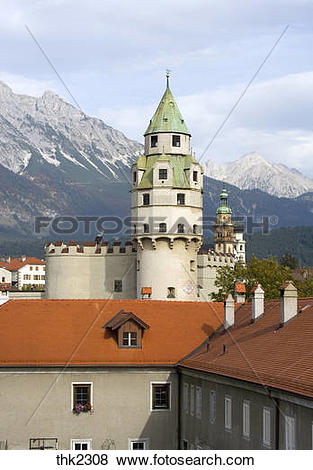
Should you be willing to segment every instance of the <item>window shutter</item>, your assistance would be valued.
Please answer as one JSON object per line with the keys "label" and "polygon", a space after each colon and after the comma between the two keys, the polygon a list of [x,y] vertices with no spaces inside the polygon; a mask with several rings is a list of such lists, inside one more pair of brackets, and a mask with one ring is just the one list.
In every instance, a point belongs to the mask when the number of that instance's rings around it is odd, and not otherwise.
{"label": "window shutter", "polygon": [[213,390],[211,390],[210,393],[210,422],[213,424],[215,422],[216,416],[216,392]]}
{"label": "window shutter", "polygon": [[270,446],[271,440],[271,412],[269,409],[265,408],[263,408],[263,445],[268,446]]}

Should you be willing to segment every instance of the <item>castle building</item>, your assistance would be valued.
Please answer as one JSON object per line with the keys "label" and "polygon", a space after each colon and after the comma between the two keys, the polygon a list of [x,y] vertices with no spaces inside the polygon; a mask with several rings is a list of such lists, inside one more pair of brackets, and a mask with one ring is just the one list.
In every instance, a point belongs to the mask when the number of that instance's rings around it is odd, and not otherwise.
{"label": "castle building", "polygon": [[[46,246],[46,299],[83,298],[143,299],[181,301],[209,301],[215,288],[216,268],[226,265],[233,265],[237,259],[235,255],[236,233],[231,218],[232,211],[228,205],[227,189],[223,189],[215,227],[215,250],[199,252],[202,242],[203,184],[203,169],[192,154],[190,143],[191,135],[181,114],[169,86],[169,75],[167,74],[166,89],[145,133],[144,155],[139,156],[131,171],[131,241],[122,247],[120,242],[115,242],[111,247],[106,241],[84,242],[81,247],[75,241],[51,243]],[[242,237],[240,244],[244,247],[242,232],[237,234]]]}

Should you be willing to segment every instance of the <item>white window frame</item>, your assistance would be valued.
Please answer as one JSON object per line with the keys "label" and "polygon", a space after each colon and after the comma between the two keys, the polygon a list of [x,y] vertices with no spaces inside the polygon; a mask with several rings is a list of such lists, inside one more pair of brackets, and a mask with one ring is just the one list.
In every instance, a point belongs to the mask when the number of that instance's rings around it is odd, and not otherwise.
{"label": "white window frame", "polygon": [[[271,409],[264,406],[263,411],[263,435],[262,439],[264,448],[265,447],[270,447],[271,445]],[[267,426],[268,423],[268,428]]]}
{"label": "white window frame", "polygon": [[[152,381],[154,382],[150,382],[150,411],[153,412],[167,412],[171,411],[172,390],[172,382],[170,381]],[[159,385],[157,384],[164,385],[169,384],[169,407],[167,408],[153,408],[153,385]]]}
{"label": "white window frame", "polygon": [[142,450],[149,450],[149,443],[150,439],[148,438],[129,438],[128,441],[128,449],[130,450],[134,450],[132,446],[133,446],[133,443],[143,442],[144,444],[144,449]]}
{"label": "white window frame", "polygon": [[72,382],[71,385],[71,411],[73,411],[74,405],[74,385],[90,385],[90,403],[92,407],[93,405],[93,382],[89,381],[87,382],[83,382],[77,381],[79,382]]}
{"label": "white window frame", "polygon": [[184,411],[187,415],[189,411],[189,383],[184,382],[184,393],[183,397],[184,403]]}
{"label": "white window frame", "polygon": [[249,400],[245,400],[243,401],[242,414],[242,433],[244,438],[249,439],[250,437],[250,402]]}
{"label": "white window frame", "polygon": [[201,419],[202,417],[202,387],[200,386],[196,386],[196,417],[197,419]]}
{"label": "white window frame", "polygon": [[225,419],[225,428],[227,431],[231,431],[232,427],[232,399],[229,395],[225,395],[224,409]]}
{"label": "white window frame", "polygon": [[191,384],[190,389],[190,416],[194,416],[195,410],[195,394],[194,385]]}
{"label": "white window frame", "polygon": [[285,449],[288,450],[295,450],[296,448],[295,442],[296,440],[296,435],[295,437],[296,431],[296,426],[295,419],[293,416],[289,416],[285,415],[284,419],[285,425]]}
{"label": "white window frame", "polygon": [[214,390],[210,390],[210,394],[209,409],[209,415],[210,423],[213,424],[215,423],[216,419],[216,391]]}
{"label": "white window frame", "polygon": [[71,447],[70,445],[71,450],[75,450],[74,447],[75,444],[77,443],[86,444],[88,445],[88,449],[86,450],[92,450],[92,439],[71,439]]}

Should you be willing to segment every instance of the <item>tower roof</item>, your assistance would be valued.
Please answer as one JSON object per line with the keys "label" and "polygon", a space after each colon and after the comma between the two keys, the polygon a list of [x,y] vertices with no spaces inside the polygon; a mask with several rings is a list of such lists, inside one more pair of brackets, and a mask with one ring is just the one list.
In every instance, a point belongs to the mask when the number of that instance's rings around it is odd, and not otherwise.
{"label": "tower roof", "polygon": [[161,100],[155,113],[150,121],[150,123],[144,135],[155,133],[166,132],[182,133],[184,134],[191,135],[187,127],[176,103],[173,96],[169,86],[169,75],[167,72],[167,84],[165,92]]}
{"label": "tower roof", "polygon": [[217,210],[217,214],[232,214],[232,210],[231,209],[228,205],[228,193],[224,185],[223,188],[220,194],[220,204]]}

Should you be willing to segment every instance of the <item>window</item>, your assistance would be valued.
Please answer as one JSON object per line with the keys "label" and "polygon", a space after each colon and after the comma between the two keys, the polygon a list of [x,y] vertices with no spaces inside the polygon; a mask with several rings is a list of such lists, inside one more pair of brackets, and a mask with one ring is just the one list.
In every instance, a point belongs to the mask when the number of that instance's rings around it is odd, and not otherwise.
{"label": "window", "polygon": [[133,226],[133,233],[136,234],[137,228],[135,223]]}
{"label": "window", "polygon": [[212,424],[215,422],[216,418],[216,392],[213,390],[211,390],[210,393],[210,401],[209,405],[210,421]]}
{"label": "window", "polygon": [[[2,277],[2,283],[6,282],[5,281],[5,277]],[[25,280],[25,275],[24,278]]]}
{"label": "window", "polygon": [[71,442],[71,446],[72,450],[82,451],[87,450],[91,450],[91,439],[83,439],[85,440],[77,439],[72,439]]}
{"label": "window", "polygon": [[133,183],[135,184],[137,180],[137,173],[135,170],[133,173]]}
{"label": "window", "polygon": [[193,171],[193,182],[198,182],[198,172],[197,171]]}
{"label": "window", "polygon": [[132,347],[138,346],[137,345],[137,333],[135,332],[123,332],[123,336],[122,343],[123,346]]}
{"label": "window", "polygon": [[38,265],[37,267],[36,265],[35,270],[38,271],[39,267],[38,269]]}
{"label": "window", "polygon": [[91,383],[76,383],[74,384],[73,385],[73,394],[72,398],[73,404],[72,409],[74,409],[78,404],[82,405],[91,404],[92,400],[91,393]]}
{"label": "window", "polygon": [[29,269],[30,269],[31,272],[33,269],[33,267],[31,265]]}
{"label": "window", "polygon": [[143,205],[149,205],[150,203],[150,194],[146,193],[147,194],[143,194]]}
{"label": "window", "polygon": [[157,147],[158,145],[158,136],[154,135],[155,136],[151,136],[151,141],[150,139],[151,145],[151,147]]}
{"label": "window", "polygon": [[195,402],[194,397],[195,399],[194,394],[194,387],[192,384],[190,387],[190,415],[193,416],[194,416],[194,410]]}
{"label": "window", "polygon": [[114,292],[122,292],[122,280],[115,280],[114,283]]}
{"label": "window", "polygon": [[41,275],[41,280],[45,280],[45,275]]}
{"label": "window", "polygon": [[199,419],[201,419],[202,415],[202,388],[197,386],[196,389],[196,417]]}
{"label": "window", "polygon": [[263,408],[263,445],[267,447],[270,447],[271,443],[271,410],[268,408]]}
{"label": "window", "polygon": [[172,138],[172,146],[175,147],[180,147],[180,136],[176,135],[173,135]]}
{"label": "window", "polygon": [[181,193],[178,193],[177,196],[177,204],[180,205],[185,205],[185,194]]}
{"label": "window", "polygon": [[56,438],[32,438],[30,439],[29,448],[31,450],[42,450],[49,449],[58,450],[58,439]]}
{"label": "window", "polygon": [[184,383],[184,396],[183,394],[184,400],[184,411],[187,415],[188,414],[189,408],[189,385],[188,383]]}
{"label": "window", "polygon": [[227,396],[225,396],[225,429],[230,430],[232,429],[232,401],[231,397]]}
{"label": "window", "polygon": [[152,410],[158,410],[162,409],[166,410],[170,409],[170,383],[153,383],[152,386]]}
{"label": "window", "polygon": [[129,439],[129,446],[130,450],[148,450],[149,446],[149,439]]}
{"label": "window", "polygon": [[195,270],[195,260],[190,260],[190,271],[194,272]]}
{"label": "window", "polygon": [[178,224],[178,233],[184,233],[185,231],[185,229],[184,224]]}
{"label": "window", "polygon": [[196,234],[197,234],[197,225],[193,225],[193,233]]}
{"label": "window", "polygon": [[160,180],[164,180],[167,179],[167,169],[159,169],[159,178]]}
{"label": "window", "polygon": [[159,232],[166,232],[167,228],[166,223],[160,223],[159,226]]}
{"label": "window", "polygon": [[149,233],[149,224],[144,224],[143,229],[144,227],[144,233]]}
{"label": "window", "polygon": [[243,429],[243,435],[245,438],[249,438],[250,436],[250,402],[245,400],[243,403],[243,426],[242,431]]}
{"label": "window", "polygon": [[167,290],[167,298],[175,298],[175,288],[173,287],[168,287]]}
{"label": "window", "polygon": [[290,416],[285,416],[285,449],[290,450],[295,450],[295,418]]}
{"label": "window", "polygon": [[140,260],[137,260],[137,271],[140,271]]}

